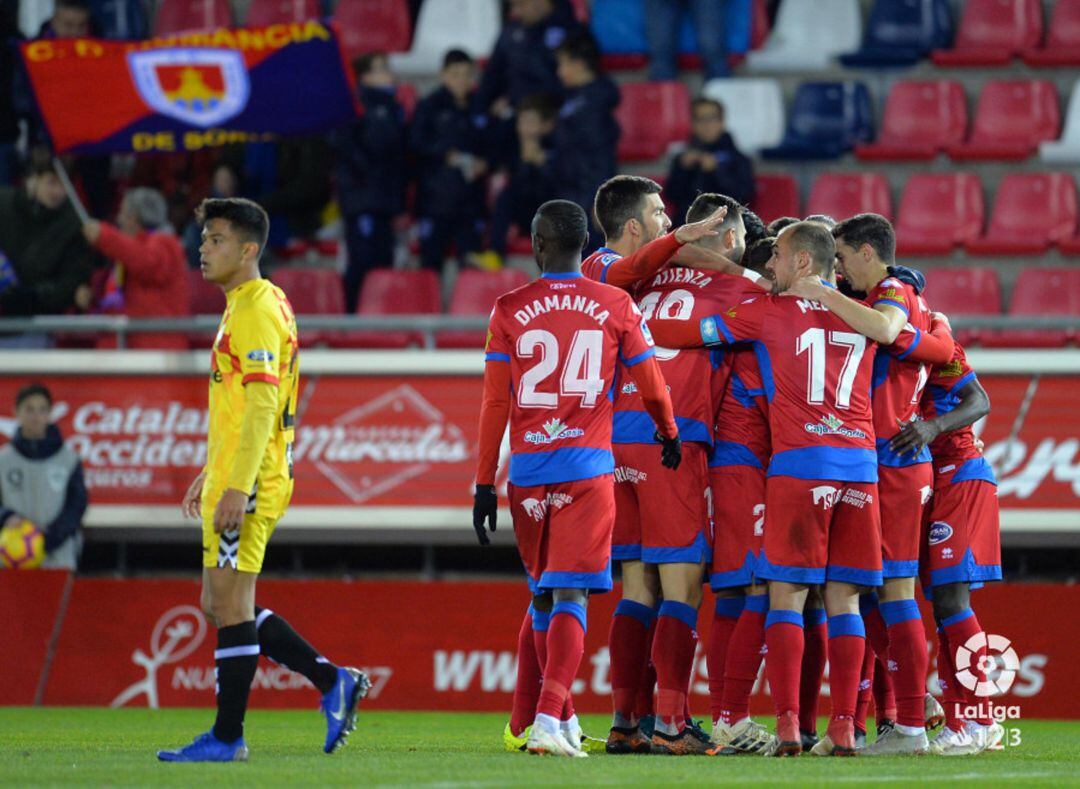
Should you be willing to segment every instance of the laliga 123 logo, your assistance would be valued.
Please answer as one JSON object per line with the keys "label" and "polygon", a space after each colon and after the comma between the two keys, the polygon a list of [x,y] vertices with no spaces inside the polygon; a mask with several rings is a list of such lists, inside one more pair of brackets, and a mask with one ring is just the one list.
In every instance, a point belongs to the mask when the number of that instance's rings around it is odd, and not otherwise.
{"label": "laliga 123 logo", "polygon": [[956,678],[959,683],[979,697],[989,697],[1006,693],[1014,683],[1020,666],[1020,661],[1009,640],[1003,636],[979,632],[970,637],[964,644],[957,648],[955,655]]}
{"label": "laliga 123 logo", "polygon": [[127,55],[128,66],[138,93],[148,107],[158,113],[201,128],[207,128],[218,125],[244,111],[250,96],[250,81],[242,53],[236,50],[180,47],[131,52]]}

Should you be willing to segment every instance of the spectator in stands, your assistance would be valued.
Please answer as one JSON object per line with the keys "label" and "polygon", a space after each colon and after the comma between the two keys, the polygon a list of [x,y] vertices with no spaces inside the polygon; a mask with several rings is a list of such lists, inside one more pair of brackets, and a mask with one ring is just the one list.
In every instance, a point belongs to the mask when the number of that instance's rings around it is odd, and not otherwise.
{"label": "spectator in stands", "polygon": [[797,217],[783,216],[772,220],[767,226],[769,236],[776,237],[783,229],[800,221]]}
{"label": "spectator in stands", "polygon": [[[116,225],[91,219],[81,227],[88,242],[113,263],[105,270],[97,291],[97,308],[100,312],[126,315],[134,318],[187,316],[190,312],[189,282],[184,250],[167,222],[168,207],[164,196],[156,190],[140,187],[127,191],[121,202]],[[153,348],[187,350],[187,338],[181,333],[144,334],[136,333],[129,338],[128,347],[139,349]],[[98,347],[116,347],[114,338],[110,336],[98,341]]]}
{"label": "spectator in stands", "polygon": [[31,169],[24,188],[0,187],[0,250],[8,260],[11,270],[0,285],[0,315],[25,316],[44,314],[59,314],[89,307],[91,294],[88,286],[94,261],[94,253],[80,233],[80,223],[46,152],[32,157]]}
{"label": "spectator in stands", "polygon": [[344,277],[345,309],[351,314],[356,308],[361,284],[366,271],[376,267],[392,267],[394,260],[393,218],[404,210],[407,175],[406,158],[406,132],[404,110],[394,95],[394,79],[385,53],[377,52],[358,57],[353,66],[360,86],[360,99],[364,114],[336,136],[339,159],[337,170],[337,186],[344,223],[348,260]]}
{"label": "spectator in stands", "polygon": [[15,400],[16,431],[9,444],[0,449],[0,526],[7,528],[28,519],[44,532],[46,557],[42,567],[75,570],[82,546],[81,524],[87,505],[87,495],[81,463],[76,453],[64,444],[59,428],[50,422],[52,397],[46,386],[34,383],[23,387],[17,392]]}
{"label": "spectator in stands", "polygon": [[418,184],[416,211],[419,221],[420,260],[425,268],[441,271],[447,247],[453,242],[460,261],[475,253],[480,247],[486,198],[485,189],[488,166],[470,107],[470,100],[475,87],[476,67],[472,57],[462,50],[454,49],[445,54],[440,76],[441,86],[417,104],[410,135],[411,149],[417,158]]}
{"label": "spectator in stands", "polygon": [[53,15],[43,24],[37,38],[81,38],[93,35],[90,3],[86,0],[56,0]]}
{"label": "spectator in stands", "polygon": [[728,0],[645,0],[646,28],[650,59],[649,78],[653,80],[673,80],[678,78],[677,63],[678,46],[684,11],[688,7],[692,16],[695,35],[704,68],[705,80],[731,76],[728,60],[726,30]]}
{"label": "spectator in stands", "polygon": [[725,110],[721,103],[712,99],[698,98],[691,104],[692,136],[684,150],[673,157],[665,187],[665,196],[674,206],[675,215],[682,218],[699,193],[725,193],[744,205],[752,202],[755,192],[755,183],[751,160],[737,149],[725,125]]}
{"label": "spectator in stands", "polygon": [[[601,73],[599,49],[595,40],[586,30],[567,38],[557,49],[559,78],[566,91],[566,99],[560,110],[554,134],[553,149],[547,165],[552,175],[558,197],[576,202],[590,215],[595,194],[601,184],[615,175],[616,151],[620,130],[613,113],[620,100],[618,88],[610,78]],[[594,227],[590,240],[590,250],[596,246],[597,233]]]}
{"label": "spectator in stands", "polygon": [[478,257],[490,260],[484,267],[493,269],[500,268],[506,255],[507,239],[511,226],[516,226],[524,237],[529,235],[531,222],[538,207],[556,196],[557,190],[546,164],[551,152],[551,136],[555,128],[556,106],[551,98],[542,93],[524,98],[517,106],[516,125],[518,144],[513,157],[507,164],[508,180],[496,199],[490,228],[491,250]]}

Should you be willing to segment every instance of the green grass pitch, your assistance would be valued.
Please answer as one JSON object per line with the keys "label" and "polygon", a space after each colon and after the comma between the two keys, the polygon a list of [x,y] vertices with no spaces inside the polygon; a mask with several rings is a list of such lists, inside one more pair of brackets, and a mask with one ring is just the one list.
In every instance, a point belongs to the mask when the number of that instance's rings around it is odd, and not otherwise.
{"label": "green grass pitch", "polygon": [[[797,759],[670,757],[596,755],[585,761],[503,752],[501,738],[505,715],[474,713],[361,713],[359,726],[344,749],[331,756],[322,754],[323,718],[314,711],[251,711],[247,723],[248,763],[219,765],[158,764],[155,749],[182,745],[210,725],[212,712],[203,710],[0,708],[0,785],[18,787],[77,784],[107,786],[361,786],[367,789],[380,786],[495,787],[555,785],[756,785],[827,786],[837,784],[933,787],[944,782],[988,786],[1017,785],[1080,785],[1080,722],[1010,721],[1020,732],[1021,745],[971,758]],[[599,735],[606,732],[604,716],[584,716],[586,731]]]}

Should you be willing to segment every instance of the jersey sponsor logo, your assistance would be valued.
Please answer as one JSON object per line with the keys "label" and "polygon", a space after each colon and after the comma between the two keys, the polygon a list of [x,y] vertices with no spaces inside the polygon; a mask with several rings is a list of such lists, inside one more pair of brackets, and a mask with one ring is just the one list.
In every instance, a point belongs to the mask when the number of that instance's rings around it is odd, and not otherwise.
{"label": "jersey sponsor logo", "polygon": [[543,424],[544,432],[536,431],[527,431],[523,439],[528,443],[539,445],[547,445],[559,440],[582,437],[586,433],[581,428],[572,428],[556,417]]}
{"label": "jersey sponsor logo", "polygon": [[631,395],[638,392],[638,389],[636,383],[632,381],[627,381],[629,382],[624,383],[620,390],[621,394],[627,395]]}
{"label": "jersey sponsor logo", "polygon": [[542,521],[550,510],[556,511],[573,502],[573,498],[570,494],[556,493],[548,493],[542,501],[531,497],[523,500],[522,505],[528,515],[538,522]]}
{"label": "jersey sponsor logo", "polygon": [[845,489],[841,498],[841,502],[862,510],[867,505],[873,504],[873,495],[867,492],[850,488]]}
{"label": "jersey sponsor logo", "polygon": [[256,349],[258,350],[253,350],[247,354],[247,359],[254,362],[266,363],[273,362],[274,358],[275,358],[273,353],[267,350]]}
{"label": "jersey sponsor logo", "polygon": [[866,435],[862,430],[855,428],[847,428],[843,426],[845,423],[833,414],[820,417],[820,423],[806,423],[804,427],[805,431],[819,436],[832,435],[840,435],[851,438],[865,439]]}
{"label": "jersey sponsor logo", "polygon": [[596,320],[602,326],[610,316],[609,311],[602,308],[598,302],[586,296],[565,294],[561,296],[557,295],[546,296],[542,299],[536,299],[515,312],[514,316],[523,327],[532,320],[551,311],[578,311]]}
{"label": "jersey sponsor logo", "polygon": [[812,502],[814,506],[821,505],[822,509],[827,510],[831,508],[838,500],[840,496],[840,490],[831,486],[824,485],[815,487],[810,490],[812,497]]}
{"label": "jersey sponsor logo", "polygon": [[921,500],[921,504],[926,505],[932,497],[933,493],[933,490],[931,486],[923,486],[920,490]]}
{"label": "jersey sponsor logo", "polygon": [[953,536],[954,532],[953,528],[947,523],[943,521],[936,521],[931,524],[929,532],[928,541],[929,545],[936,545],[948,540]]}
{"label": "jersey sponsor logo", "polygon": [[903,303],[904,299],[902,292],[898,292],[895,288],[890,287],[881,294],[880,293],[879,299],[887,300],[896,302]]}
{"label": "jersey sponsor logo", "polygon": [[946,547],[941,550],[941,555],[942,559],[948,560],[953,558],[953,551],[951,547]]}
{"label": "jersey sponsor logo", "polygon": [[948,377],[960,377],[963,373],[963,366],[959,360],[952,360],[947,364],[939,368],[936,375],[941,378]]}
{"label": "jersey sponsor logo", "polygon": [[614,482],[627,482],[633,484],[637,484],[647,480],[647,473],[627,466],[617,466],[614,471]]}

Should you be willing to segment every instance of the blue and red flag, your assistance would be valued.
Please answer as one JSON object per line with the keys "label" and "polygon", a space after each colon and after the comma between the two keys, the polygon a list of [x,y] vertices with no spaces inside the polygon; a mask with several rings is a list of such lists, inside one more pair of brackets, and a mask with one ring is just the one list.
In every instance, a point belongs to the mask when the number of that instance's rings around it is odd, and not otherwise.
{"label": "blue and red flag", "polygon": [[21,45],[21,51],[39,107],[56,152],[84,153],[182,151],[220,145],[325,131],[354,117],[358,111],[352,77],[345,65],[332,27],[314,19],[304,22],[249,29],[218,29],[135,42],[70,39],[39,40]]}

